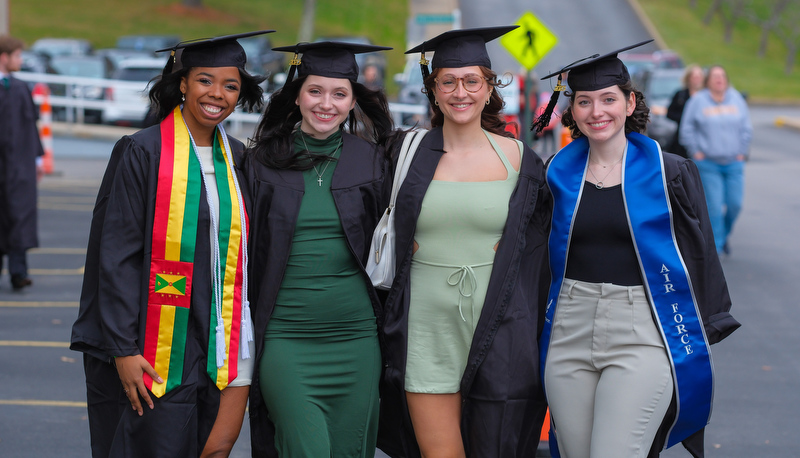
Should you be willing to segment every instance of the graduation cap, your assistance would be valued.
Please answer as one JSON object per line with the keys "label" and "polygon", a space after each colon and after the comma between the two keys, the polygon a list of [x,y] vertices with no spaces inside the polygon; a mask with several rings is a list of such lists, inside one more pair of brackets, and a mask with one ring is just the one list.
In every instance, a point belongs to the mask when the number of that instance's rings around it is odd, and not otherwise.
{"label": "graduation cap", "polygon": [[171,55],[162,74],[166,75],[182,68],[197,67],[236,67],[244,70],[246,62],[246,54],[242,46],[238,43],[237,39],[274,32],[276,30],[262,30],[210,38],[185,41],[179,43],[172,47],[158,50],[156,52],[171,51]]}
{"label": "graduation cap", "polygon": [[572,91],[593,91],[617,85],[623,85],[631,80],[628,70],[617,54],[649,43],[655,40],[649,39],[602,55],[597,54],[581,59],[541,78],[544,80],[558,75],[558,81],[547,107],[541,116],[536,119],[530,129],[540,133],[549,123],[552,113],[560,93],[566,89],[562,84],[562,74],[568,71],[567,82]]}
{"label": "graduation cap", "polygon": [[[425,54],[429,50],[434,52],[432,68],[459,68],[473,66],[480,66],[491,68],[491,63],[485,44],[519,27],[517,24],[510,26],[501,26],[452,30],[443,33],[420,44],[408,50],[404,54],[421,53],[420,65],[422,74],[424,80],[429,76],[430,72]],[[433,95],[428,93],[428,99],[432,101]]]}
{"label": "graduation cap", "polygon": [[[286,85],[293,79],[295,72],[301,77],[311,75],[347,79],[354,82],[358,79],[359,69],[355,58],[356,54],[366,53],[393,49],[390,47],[331,41],[324,41],[311,43],[305,42],[290,46],[272,48],[274,51],[289,52],[294,52],[294,54],[286,81]],[[302,53],[302,58],[298,57]]]}

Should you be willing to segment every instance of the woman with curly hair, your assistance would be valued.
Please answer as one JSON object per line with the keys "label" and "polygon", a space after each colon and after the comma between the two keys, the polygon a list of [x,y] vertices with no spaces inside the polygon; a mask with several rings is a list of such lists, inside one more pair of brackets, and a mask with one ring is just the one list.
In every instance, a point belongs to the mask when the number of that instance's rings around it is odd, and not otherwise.
{"label": "woman with curly hair", "polygon": [[569,71],[570,102],[561,119],[576,139],[556,154],[548,164],[546,178],[554,199],[549,245],[550,268],[552,275],[544,326],[540,343],[543,379],[551,415],[560,457],[655,457],[665,447],[682,441],[694,456],[702,456],[703,429],[710,419],[713,388],[713,371],[708,346],[721,340],[740,326],[729,313],[731,302],[716,249],[697,167],[692,161],[660,150],[658,143],[643,135],[649,113],[641,92],[633,87],[627,69],[616,54],[646,42],[568,66],[545,79]]}
{"label": "woman with curly hair", "polygon": [[[548,206],[541,159],[531,149],[511,137],[501,115],[503,102],[485,45],[517,26],[448,31],[408,51],[423,54],[424,86],[433,106],[432,129],[422,140],[397,197],[395,211],[397,273],[385,306],[386,369],[382,398],[381,448],[391,455],[414,457],[526,457],[535,455],[545,408],[538,373],[537,328],[547,274],[544,256]],[[429,76],[423,53],[435,51]]]}

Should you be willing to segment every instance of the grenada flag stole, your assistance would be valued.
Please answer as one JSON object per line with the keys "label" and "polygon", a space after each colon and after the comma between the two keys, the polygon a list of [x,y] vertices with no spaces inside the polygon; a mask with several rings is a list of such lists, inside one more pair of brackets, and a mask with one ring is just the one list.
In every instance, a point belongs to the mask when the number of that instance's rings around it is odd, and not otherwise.
{"label": "grenada flag stole", "polygon": [[[181,114],[179,106],[161,123],[161,149],[153,228],[152,249],[144,348],[143,355],[165,382],[160,384],[144,373],[144,383],[158,398],[181,384],[191,303],[194,255],[196,247],[201,191],[204,185],[201,163],[195,153],[192,140]],[[217,238],[212,254],[215,268],[211,280],[213,288],[210,323],[209,360],[216,363],[207,365],[209,375],[221,390],[236,377],[240,332],[244,310],[242,286],[246,245],[246,221],[241,196],[233,174],[230,151],[221,151],[228,144],[218,129],[214,144],[215,170],[221,207],[218,225],[211,210],[213,224]]]}

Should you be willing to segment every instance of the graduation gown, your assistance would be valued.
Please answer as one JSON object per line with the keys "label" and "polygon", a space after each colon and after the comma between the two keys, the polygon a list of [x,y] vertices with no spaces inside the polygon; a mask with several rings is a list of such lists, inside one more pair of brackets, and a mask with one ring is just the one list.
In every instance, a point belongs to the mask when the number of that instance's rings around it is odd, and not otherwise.
{"label": "graduation gown", "polygon": [[[510,199],[508,216],[495,257],[484,305],[474,334],[465,372],[460,383],[462,402],[461,429],[467,457],[535,457],[546,407],[539,374],[538,336],[549,277],[546,261],[546,240],[549,229],[549,194],[545,186],[542,160],[529,148],[525,146],[517,184]],[[396,278],[386,302],[383,332],[386,344],[385,373],[381,388],[381,419],[378,447],[392,457],[420,457],[407,408],[404,387],[408,332],[408,315],[411,285],[409,279],[415,227],[424,196],[444,152],[442,128],[437,128],[430,131],[422,141],[399,193],[395,210],[396,240]]]}
{"label": "graduation gown", "polygon": [[[693,161],[670,153],[662,153],[665,188],[671,209],[672,226],[677,246],[683,259],[705,332],[708,343],[713,344],[723,339],[740,326],[730,313],[731,301],[721,264],[716,249],[699,172]],[[677,403],[675,395],[655,439],[648,456],[655,458],[663,448],[677,412]],[[684,446],[696,457],[703,457],[703,429],[683,441]],[[644,143],[656,144],[653,140],[638,134],[628,134],[629,143]],[[548,169],[548,179],[552,180],[551,175],[553,171]],[[580,141],[588,148],[585,138],[574,144]]]}
{"label": "graduation gown", "polygon": [[9,75],[9,88],[0,85],[0,160],[0,255],[10,249],[25,250],[38,246],[37,225],[37,182],[36,159],[44,154],[37,126],[38,112],[26,83]]}
{"label": "graduation gown", "polygon": [[[249,253],[250,277],[249,294],[253,313],[257,363],[263,352],[265,331],[275,305],[291,250],[296,223],[305,188],[302,172],[294,170],[280,170],[266,167],[251,156],[246,161],[246,175],[251,198]],[[374,229],[387,205],[385,186],[386,161],[381,149],[355,136],[342,132],[343,148],[332,177],[331,190],[349,248],[362,267],[365,283],[371,282],[363,269]],[[257,365],[254,371],[249,405],[252,452],[254,457],[277,457],[274,442],[275,429],[270,419],[260,391],[259,369]],[[382,309],[374,289],[369,289],[379,330],[382,322]]]}
{"label": "graduation gown", "polygon": [[[141,354],[143,350],[154,214],[161,146],[160,126],[156,125],[120,139],[114,147],[97,199],[92,221],[78,318],[73,326],[70,348],[96,358],[88,363],[95,367],[86,374],[102,372],[109,381],[112,357]],[[91,381],[87,380],[90,398],[122,398],[127,406],[116,419],[110,412],[99,422],[115,426],[111,456],[198,456],[204,446],[217,415],[220,392],[206,372],[212,288],[211,281],[210,213],[203,188],[200,200],[191,300],[182,383],[159,399],[151,395],[155,406],[152,411],[145,406],[143,418],[132,411],[117,378],[114,386],[104,386],[105,393],[92,393]],[[244,145],[236,139],[228,137],[235,163],[240,164]]]}

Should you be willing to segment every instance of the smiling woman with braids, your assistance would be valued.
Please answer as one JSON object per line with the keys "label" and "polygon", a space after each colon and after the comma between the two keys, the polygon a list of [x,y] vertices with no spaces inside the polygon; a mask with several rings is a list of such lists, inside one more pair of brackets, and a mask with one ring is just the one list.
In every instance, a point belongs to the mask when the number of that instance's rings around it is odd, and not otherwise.
{"label": "smiling woman with braids", "polygon": [[239,104],[250,110],[262,102],[261,79],[245,72],[246,54],[236,38],[266,33],[262,31],[177,44],[163,72],[149,93],[161,123],[120,139],[115,146],[99,192],[91,226],[79,316],[73,328],[71,349],[84,352],[92,452],[94,457],[197,457],[228,456],[238,436],[243,419],[254,366],[251,318],[247,300],[247,240],[248,226],[243,189],[236,168],[242,160],[243,144],[225,133],[223,122]]}

